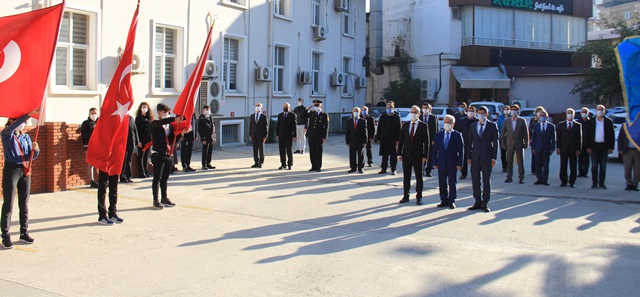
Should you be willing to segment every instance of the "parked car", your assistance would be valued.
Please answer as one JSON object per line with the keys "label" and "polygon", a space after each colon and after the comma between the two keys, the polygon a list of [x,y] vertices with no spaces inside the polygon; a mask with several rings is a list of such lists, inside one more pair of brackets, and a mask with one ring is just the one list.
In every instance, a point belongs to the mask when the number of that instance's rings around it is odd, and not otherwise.
{"label": "parked car", "polygon": [[399,114],[401,121],[402,125],[403,124],[410,121],[411,119],[409,113],[410,115],[411,108],[409,107],[405,108],[401,107],[399,108],[395,108],[395,112]]}
{"label": "parked car", "polygon": [[605,114],[608,116],[619,113],[623,113],[626,112],[626,108],[623,106],[613,106],[615,107],[606,108],[607,113]]}
{"label": "parked car", "polygon": [[[620,161],[622,156],[618,153],[618,138],[621,131],[622,126],[625,124],[627,115],[627,114],[623,112],[621,113],[616,113],[609,116],[609,117],[613,122],[614,126],[615,144],[613,153],[608,156],[618,158]],[[626,135],[621,136],[626,138]]]}
{"label": "parked car", "polygon": [[490,116],[491,121],[496,121],[498,116],[496,115],[502,112],[505,106],[505,104],[498,102],[481,101],[479,102],[473,102],[468,105],[476,108],[483,106],[487,107],[488,110],[491,117]]}
{"label": "parked car", "polygon": [[440,130],[444,130],[444,124],[443,120],[446,115],[453,115],[456,111],[452,108],[450,108],[446,106],[434,106],[436,107],[432,107],[432,109],[431,114],[432,114],[437,117],[438,123]]}
{"label": "parked car", "polygon": [[[528,126],[532,118],[535,118],[535,113],[534,115],[535,109],[536,108],[522,108],[520,111],[520,117],[524,118]],[[553,119],[551,114],[550,113],[548,120],[549,123],[553,123]]]}

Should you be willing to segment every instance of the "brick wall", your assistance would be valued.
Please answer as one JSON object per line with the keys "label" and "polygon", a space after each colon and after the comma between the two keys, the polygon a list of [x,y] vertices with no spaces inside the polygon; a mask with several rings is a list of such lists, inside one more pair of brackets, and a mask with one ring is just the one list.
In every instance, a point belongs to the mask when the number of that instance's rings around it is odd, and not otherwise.
{"label": "brick wall", "polygon": [[[68,125],[62,122],[46,122],[40,129],[38,142],[41,150],[39,158],[34,161],[32,166],[33,170],[31,192],[35,193],[64,191],[77,186],[87,185],[90,181],[85,160],[85,152],[82,146],[82,141],[80,135],[80,129],[79,125]],[[33,141],[35,135],[35,127],[30,127],[24,130],[30,135]],[[0,147],[0,169],[4,167],[4,153]],[[3,172],[0,170],[0,178]],[[1,126],[0,131],[5,128]]]}

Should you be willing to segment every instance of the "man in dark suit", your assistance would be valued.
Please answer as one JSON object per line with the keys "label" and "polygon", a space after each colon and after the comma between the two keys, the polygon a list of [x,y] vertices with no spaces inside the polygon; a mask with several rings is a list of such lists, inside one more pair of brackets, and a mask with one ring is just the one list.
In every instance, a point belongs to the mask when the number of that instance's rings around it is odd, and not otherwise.
{"label": "man in dark suit", "polygon": [[[432,106],[427,103],[423,103],[422,110],[421,121],[427,124],[428,129],[431,140],[430,147],[430,151],[433,151],[434,140],[436,133],[440,130],[438,125],[438,121],[435,115],[431,115]],[[433,166],[433,161],[430,153],[428,161],[425,165],[425,177],[432,177],[431,173]]]}
{"label": "man in dark suit", "polygon": [[368,129],[366,120],[360,118],[361,109],[355,106],[352,111],[352,118],[348,122],[345,137],[346,144],[349,148],[350,169],[347,173],[352,173],[357,170],[359,173],[363,173],[364,159],[364,154],[363,150],[366,148],[368,140]]}
{"label": "man in dark suit", "polygon": [[556,135],[555,126],[552,124],[547,122],[548,113],[544,110],[542,110],[538,122],[533,126],[531,140],[532,152],[536,157],[536,171],[537,181],[533,183],[537,185],[542,184],[549,186],[548,182],[550,157],[556,149]]}
{"label": "man in dark suit", "polygon": [[507,154],[507,176],[504,183],[508,183],[512,182],[514,158],[514,155],[517,160],[519,180],[520,185],[524,183],[524,167],[523,154],[529,143],[529,136],[526,122],[523,118],[519,117],[519,112],[520,108],[518,104],[514,104],[510,107],[511,113],[509,118],[505,119],[500,135],[500,139],[501,147],[506,148]]}
{"label": "man in dark suit", "polygon": [[375,141],[380,144],[379,151],[379,155],[382,156],[381,171],[377,174],[385,174],[389,165],[390,165],[392,174],[396,175],[397,158],[396,151],[401,130],[401,125],[402,127],[400,116],[394,112],[395,104],[393,101],[388,101],[386,112],[382,114],[379,119],[377,133],[375,137]]}
{"label": "man in dark suit", "polygon": [[[556,128],[557,130],[557,152],[560,156],[560,171],[559,175],[561,183],[560,187],[565,187],[568,181],[570,187],[574,188],[577,175],[577,157],[581,154],[582,144],[582,125],[574,120],[575,112],[571,107],[566,110],[566,121],[559,122]],[[568,164],[570,169],[570,175],[567,177],[567,168]]]}
{"label": "man in dark suit", "polygon": [[250,139],[252,143],[253,147],[253,152],[254,164],[250,167],[255,168],[262,168],[264,161],[264,146],[268,133],[268,121],[266,115],[262,114],[262,103],[257,103],[255,106],[255,114],[250,117]]}
{"label": "man in dark suit", "polygon": [[622,160],[624,165],[624,175],[626,183],[625,191],[639,191],[638,184],[640,181],[640,152],[632,140],[631,140],[627,125],[625,124],[619,133],[618,140],[618,153],[622,156]]}
{"label": "man in dark suit", "polygon": [[290,111],[290,103],[283,103],[283,112],[278,115],[276,127],[276,136],[278,140],[279,148],[279,152],[281,165],[278,169],[285,169],[290,170],[293,164],[292,153],[292,149],[293,141],[295,141],[297,135],[296,128],[296,114]]}
{"label": "man in dark suit", "polygon": [[580,117],[575,120],[581,124],[582,134],[583,140],[582,142],[581,153],[578,158],[578,177],[588,177],[588,172],[590,168],[590,155],[587,150],[588,142],[587,140],[589,124],[592,120],[589,114],[589,109],[586,107],[582,107]]}
{"label": "man in dark suit", "polygon": [[373,138],[375,134],[375,123],[373,118],[369,113],[368,107],[363,105],[362,110],[362,118],[366,121],[367,125],[367,135],[368,137],[366,149],[366,154],[368,167],[372,167],[373,162],[372,145]]}
{"label": "man in dark suit", "polygon": [[419,120],[420,114],[420,107],[413,105],[410,113],[411,121],[406,123],[402,126],[402,131],[399,138],[397,155],[398,160],[402,162],[404,181],[403,179],[404,194],[399,203],[405,203],[409,201],[409,193],[411,182],[411,171],[414,171],[416,178],[416,199],[418,205],[422,205],[422,197],[423,183],[422,174],[424,163],[428,160],[430,140],[427,125]]}
{"label": "man in dark suit", "polygon": [[[472,106],[469,106],[466,113],[464,117],[461,116],[456,124],[455,130],[461,132],[465,143],[469,142],[468,141],[469,135],[469,130],[471,125],[477,122],[477,119],[475,115],[476,108]],[[465,179],[467,175],[468,171],[468,162],[464,162],[461,171],[460,179]],[[468,156],[465,156],[465,159],[468,159]],[[465,155],[469,152],[465,151]]]}
{"label": "man in dark suit", "polygon": [[311,107],[311,110],[308,114],[308,127],[306,133],[306,135],[309,140],[309,154],[312,167],[309,171],[314,171],[321,172],[323,152],[323,145],[328,137],[329,127],[329,118],[327,114],[322,111],[322,100],[313,100],[314,105]]}
{"label": "man in dark suit", "polygon": [[606,112],[604,105],[598,105],[596,109],[596,116],[589,124],[588,134],[585,140],[588,141],[587,150],[591,156],[592,189],[599,187],[603,189],[607,189],[605,184],[607,160],[608,155],[612,153],[615,146],[615,133],[612,120],[604,116]]}
{"label": "man in dark suit", "polygon": [[484,105],[477,109],[478,115],[478,121],[470,126],[469,136],[466,144],[467,158],[467,162],[471,167],[473,191],[473,195],[475,199],[475,203],[469,210],[483,209],[486,212],[490,212],[488,205],[491,194],[491,177],[492,167],[496,164],[498,149],[498,132],[497,125],[487,119],[488,115],[488,110]]}
{"label": "man in dark suit", "polygon": [[202,156],[201,160],[202,170],[215,169],[216,167],[211,165],[213,146],[217,139],[215,130],[216,126],[211,115],[210,108],[209,106],[205,105],[201,114],[198,119],[197,130],[203,145],[202,150]]}
{"label": "man in dark suit", "polygon": [[132,164],[132,157],[134,149],[138,147],[142,147],[139,140],[137,129],[135,123],[135,119],[131,115],[127,115],[129,121],[129,125],[127,142],[125,154],[125,158],[123,164],[123,168],[122,172],[120,176],[120,182],[127,183],[131,183],[132,172],[131,168]]}
{"label": "man in dark suit", "polygon": [[447,114],[443,120],[444,124],[444,131],[438,132],[434,138],[433,150],[431,153],[434,167],[438,170],[439,191],[441,202],[437,207],[446,207],[455,208],[455,200],[457,197],[457,173],[462,167],[464,160],[464,141],[460,132],[452,130],[456,120],[454,116]]}
{"label": "man in dark suit", "polygon": [[184,172],[197,171],[190,166],[194,142],[198,139],[196,134],[197,126],[197,121],[194,113],[192,116],[190,129],[182,138],[180,144],[181,150],[180,159],[182,167]]}

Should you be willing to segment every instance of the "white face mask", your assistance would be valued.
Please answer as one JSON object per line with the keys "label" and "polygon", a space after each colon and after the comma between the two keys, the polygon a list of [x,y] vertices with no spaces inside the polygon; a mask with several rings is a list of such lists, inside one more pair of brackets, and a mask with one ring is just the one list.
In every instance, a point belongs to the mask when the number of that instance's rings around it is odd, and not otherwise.
{"label": "white face mask", "polygon": [[486,119],[486,115],[484,114],[478,114],[478,119],[480,122],[484,122]]}
{"label": "white face mask", "polygon": [[504,112],[503,113],[506,115],[508,115],[510,112],[510,110],[506,109],[502,111]]}
{"label": "white face mask", "polygon": [[352,113],[352,114],[354,118],[358,118],[359,116],[359,112],[355,111],[353,112]]}
{"label": "white face mask", "polygon": [[445,131],[449,132],[450,131],[452,130],[452,125],[448,123],[445,123],[444,126]]}
{"label": "white face mask", "polygon": [[260,112],[261,111],[261,107],[256,106],[255,109],[256,112]]}
{"label": "white face mask", "polygon": [[320,112],[322,110],[321,107],[317,106],[315,107],[315,111]]}
{"label": "white face mask", "polygon": [[170,113],[164,113],[162,117],[162,119],[166,119],[170,117]]}
{"label": "white face mask", "polygon": [[422,109],[422,113],[425,115],[428,115],[429,113],[428,109]]}
{"label": "white face mask", "polygon": [[518,114],[519,113],[515,110],[513,110],[512,112],[511,110],[511,115],[512,117],[516,117]]}
{"label": "white face mask", "polygon": [[598,110],[597,109],[596,114],[598,117],[603,117],[604,115],[604,111],[602,110]]}
{"label": "white face mask", "polygon": [[208,108],[207,110],[204,110],[204,115],[208,115],[207,116],[211,114],[211,112]]}
{"label": "white face mask", "polygon": [[23,129],[26,127],[26,123],[23,123],[19,125],[17,129],[19,131],[25,130]]}
{"label": "white face mask", "polygon": [[567,120],[572,121],[574,118],[574,114],[567,114],[566,116]]}
{"label": "white face mask", "polygon": [[141,109],[142,113],[146,113],[145,114],[148,112],[148,108],[144,107],[142,108]]}
{"label": "white face mask", "polygon": [[588,113],[581,113],[581,117],[584,119],[586,119],[588,117]]}
{"label": "white face mask", "polygon": [[297,106],[302,106],[303,104],[303,102],[297,102]]}
{"label": "white face mask", "polygon": [[459,111],[460,113],[464,113],[465,112],[465,108],[461,107],[460,106]]}
{"label": "white face mask", "polygon": [[91,113],[90,118],[92,121],[96,121],[98,117],[98,115],[96,114],[92,114]]}
{"label": "white face mask", "polygon": [[469,118],[473,118],[475,116],[475,112],[469,112],[467,113],[468,117]]}
{"label": "white face mask", "polygon": [[539,117],[543,114],[540,112],[539,112],[537,113],[537,117]]}
{"label": "white face mask", "polygon": [[411,122],[412,121],[417,121],[418,119],[418,114],[416,113],[410,113]]}

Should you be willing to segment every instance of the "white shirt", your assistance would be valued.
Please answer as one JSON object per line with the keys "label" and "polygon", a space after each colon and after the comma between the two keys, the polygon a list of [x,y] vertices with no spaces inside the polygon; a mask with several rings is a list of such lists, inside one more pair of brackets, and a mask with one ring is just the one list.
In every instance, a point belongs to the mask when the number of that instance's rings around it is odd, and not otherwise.
{"label": "white shirt", "polygon": [[511,118],[512,124],[512,129],[515,134],[515,132],[517,122],[517,118],[515,119]]}
{"label": "white shirt", "polygon": [[598,143],[604,143],[605,141],[604,122],[604,116],[601,120],[595,119],[595,127],[596,125],[595,134],[595,142]]}
{"label": "white shirt", "polygon": [[487,128],[483,125],[486,125],[486,121],[481,123],[481,122],[478,121],[477,128],[478,135],[480,136],[482,135],[481,132],[483,132],[484,128]]}

